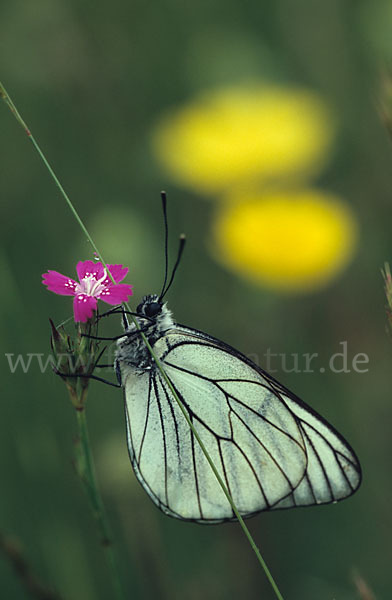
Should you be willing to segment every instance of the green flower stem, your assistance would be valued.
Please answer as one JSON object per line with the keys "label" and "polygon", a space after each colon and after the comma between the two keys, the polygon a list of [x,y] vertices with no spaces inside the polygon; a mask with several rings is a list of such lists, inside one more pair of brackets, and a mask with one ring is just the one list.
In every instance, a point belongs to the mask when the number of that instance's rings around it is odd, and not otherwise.
{"label": "green flower stem", "polygon": [[[154,354],[153,350],[145,335],[141,331],[141,336],[148,349],[155,361],[163,377],[169,386],[175,399],[214,473],[240,524],[255,554],[271,585],[278,600],[283,600],[283,598],[251,534],[240,514],[234,502],[219,473],[200,438],[179,398],[169,380],[163,367],[160,362]],[[79,225],[97,254],[103,264],[107,266],[87,230],[63,188],[24,121],[20,115],[5,89],[0,82],[0,95],[6,103],[31,140],[53,179],[76,219]],[[87,430],[84,425],[85,433],[85,449],[90,458],[90,464],[93,465],[88,443]],[[138,323],[132,314],[131,316],[132,320],[139,329]],[[95,480],[94,473],[92,468],[91,473],[94,482]],[[78,414],[84,414],[84,411],[78,411]],[[94,494],[90,488],[91,498]],[[85,424],[85,415],[82,418]],[[108,274],[114,282],[109,271]],[[128,309],[130,310],[129,306],[125,303]],[[96,485],[94,486],[97,491]]]}
{"label": "green flower stem", "polygon": [[113,586],[118,600],[122,600],[125,598],[123,592],[112,541],[113,538],[100,492],[97,483],[95,472],[95,468],[90,445],[86,417],[86,408],[80,410],[76,410],[79,442],[77,460],[77,469],[88,495],[93,513],[98,525],[102,545],[105,551],[106,557],[111,571]]}

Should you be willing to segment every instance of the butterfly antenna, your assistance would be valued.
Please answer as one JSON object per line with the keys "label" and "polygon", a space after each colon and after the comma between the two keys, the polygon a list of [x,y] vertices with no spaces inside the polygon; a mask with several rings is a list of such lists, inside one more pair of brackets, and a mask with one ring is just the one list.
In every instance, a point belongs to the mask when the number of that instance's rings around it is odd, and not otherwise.
{"label": "butterfly antenna", "polygon": [[179,240],[179,245],[176,262],[173,268],[171,276],[166,288],[163,289],[159,298],[161,301],[171,286],[173,282],[175,274],[180,263],[186,241],[186,237],[185,234],[181,234]]}
{"label": "butterfly antenna", "polygon": [[163,297],[167,281],[168,275],[168,229],[167,206],[167,200],[165,191],[161,191],[161,197],[163,213],[164,220],[165,238],[164,244],[165,252],[165,271],[164,280],[161,292],[159,297]]}

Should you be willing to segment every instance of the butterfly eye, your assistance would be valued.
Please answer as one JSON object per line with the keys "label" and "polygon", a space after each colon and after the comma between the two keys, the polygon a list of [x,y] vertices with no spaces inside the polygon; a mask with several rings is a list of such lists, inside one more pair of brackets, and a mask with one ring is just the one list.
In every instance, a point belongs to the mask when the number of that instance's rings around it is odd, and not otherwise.
{"label": "butterfly eye", "polygon": [[152,302],[150,303],[145,305],[144,311],[146,316],[149,317],[153,317],[157,315],[161,310],[162,306],[159,302]]}

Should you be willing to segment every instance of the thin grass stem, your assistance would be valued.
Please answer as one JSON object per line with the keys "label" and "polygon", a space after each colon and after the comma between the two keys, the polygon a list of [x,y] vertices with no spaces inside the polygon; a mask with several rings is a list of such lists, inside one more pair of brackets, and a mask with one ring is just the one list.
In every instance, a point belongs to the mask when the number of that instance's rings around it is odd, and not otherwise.
{"label": "thin grass stem", "polygon": [[[139,332],[142,338],[170,389],[176,401],[195,437],[230,505],[239,522],[241,527],[265,574],[278,600],[283,600],[283,597],[249,530],[239,512],[228,490],[197,432],[192,423],[186,410],[173,387],[162,365],[157,357],[143,332]],[[0,82],[0,95],[6,103],[31,140],[70,209],[79,225],[102,263],[106,266],[105,262],[65,191],[24,121],[15,106],[5,89]],[[132,314],[131,318],[137,328],[140,329],[139,325]],[[126,302],[127,310],[132,310]],[[108,275],[111,277],[110,273],[107,268]]]}
{"label": "thin grass stem", "polygon": [[[95,252],[103,264],[106,265],[98,249],[70,199],[45,156],[42,151],[36,140],[17,109],[2,83],[0,81],[0,96],[11,111],[18,122],[21,126],[32,143],[63,197],[77,222]],[[110,272],[107,273],[110,277]]]}

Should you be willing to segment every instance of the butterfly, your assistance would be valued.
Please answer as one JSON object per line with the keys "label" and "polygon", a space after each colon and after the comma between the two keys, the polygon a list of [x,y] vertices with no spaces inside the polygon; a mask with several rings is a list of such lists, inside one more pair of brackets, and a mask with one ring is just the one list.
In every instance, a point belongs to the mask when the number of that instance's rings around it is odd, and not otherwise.
{"label": "butterfly", "polygon": [[[125,332],[117,341],[115,368],[118,380],[124,391],[128,450],[136,477],[152,500],[166,515],[180,519],[205,524],[233,521],[237,518],[203,451],[179,406],[172,389],[180,401],[242,517],[247,518],[263,511],[331,503],[344,499],[354,493],[361,483],[361,467],[353,449],[329,423],[265,371],[240,352],[222,341],[198,330],[176,323],[163,298],[171,286],[184,249],[185,237],[181,236],[177,258],[168,284],[168,225],[165,194],[161,192],[165,229],[165,275],[161,294],[146,295],[133,314],[133,322],[129,323],[124,309],[122,315]],[[154,355],[141,336],[142,331]]]}
{"label": "butterfly", "polygon": [[[225,343],[203,332],[176,323],[161,295],[147,295],[136,309],[136,319],[184,407],[243,518],[249,517],[261,511],[331,503],[344,499],[356,491],[361,481],[361,468],[353,449],[334,428],[301,400],[243,354]],[[124,390],[128,450],[132,465],[137,478],[151,499],[166,515],[205,524],[237,520],[234,513],[169,387],[134,323],[126,324],[125,336],[118,340],[115,367],[118,378]]]}

